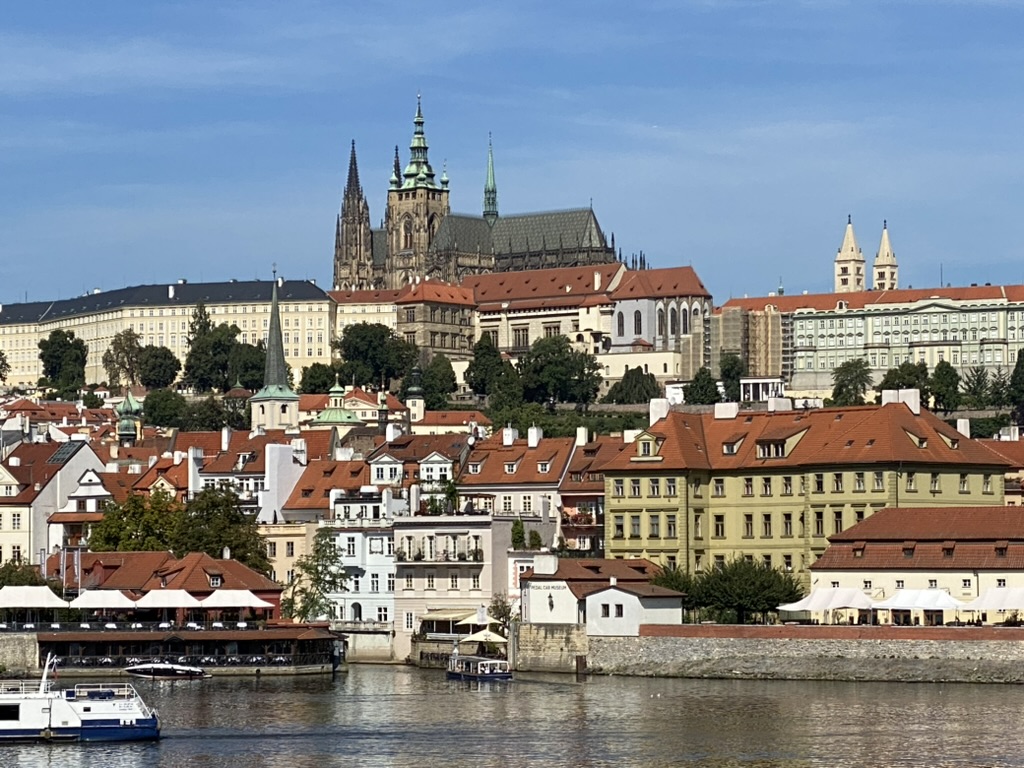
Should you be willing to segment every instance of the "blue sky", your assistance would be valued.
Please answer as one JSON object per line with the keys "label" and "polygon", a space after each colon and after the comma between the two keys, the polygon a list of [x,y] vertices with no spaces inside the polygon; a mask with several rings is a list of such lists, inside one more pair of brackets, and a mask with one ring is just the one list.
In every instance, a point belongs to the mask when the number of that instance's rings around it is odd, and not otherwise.
{"label": "blue sky", "polygon": [[417,91],[422,93],[431,161],[437,171],[447,162],[453,211],[480,212],[489,132],[493,132],[500,211],[512,213],[593,205],[601,224],[627,253],[644,251],[654,266],[692,264],[716,298],[765,294],[783,281],[788,292],[831,290],[831,264],[850,213],[866,258],[872,259],[886,218],[905,287],[945,283],[1024,282],[1024,148],[1024,45],[1024,4],[1017,2],[772,2],[717,0],[698,2],[344,3],[250,2],[25,3],[8,6],[0,33],[0,302],[65,298],[87,291],[163,281],[267,278],[274,261],[285,276],[330,283],[334,228],[353,138],[374,222],[381,218],[395,143],[407,161]]}

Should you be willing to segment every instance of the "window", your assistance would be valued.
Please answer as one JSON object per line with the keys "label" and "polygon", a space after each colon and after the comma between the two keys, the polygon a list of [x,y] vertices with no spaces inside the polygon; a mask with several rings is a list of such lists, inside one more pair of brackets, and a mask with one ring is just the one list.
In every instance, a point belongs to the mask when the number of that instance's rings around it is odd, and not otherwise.
{"label": "window", "polygon": [[506,513],[512,513],[512,497],[509,495],[504,495],[502,498],[502,511]]}
{"label": "window", "polygon": [[532,496],[526,495],[522,497],[521,505],[522,507],[522,512],[528,514],[532,513]]}
{"label": "window", "polygon": [[268,542],[267,549],[269,558],[276,558],[277,554],[277,542]]}
{"label": "window", "polygon": [[1006,586],[1006,579],[1004,578],[1000,578],[998,579],[997,580],[997,588],[1005,588]]}
{"label": "window", "polygon": [[870,580],[863,580],[863,588],[864,590],[868,590],[872,589],[872,581]]}
{"label": "window", "polygon": [[432,572],[427,574],[426,579],[426,590],[435,590],[435,576]]}
{"label": "window", "polygon": [[840,582],[838,581],[832,581],[831,584],[831,588],[835,589],[839,589]]}
{"label": "window", "polygon": [[388,622],[388,608],[385,606],[378,606],[377,611],[377,622]]}
{"label": "window", "polygon": [[714,537],[721,538],[725,537],[725,518],[724,514],[716,514],[714,517]]}
{"label": "window", "polygon": [[295,548],[294,542],[290,541],[286,543],[286,557],[294,557],[294,546]]}
{"label": "window", "polygon": [[642,337],[642,313],[637,309],[634,313],[634,334],[638,337]]}
{"label": "window", "polygon": [[615,618],[622,618],[624,614],[624,609],[623,604],[615,604]]}
{"label": "window", "polygon": [[459,590],[459,578],[457,572],[451,572],[449,575],[449,590]]}
{"label": "window", "polygon": [[936,589],[937,587],[937,579],[929,579],[928,582],[928,588],[931,589]]}
{"label": "window", "polygon": [[743,534],[744,538],[752,538],[754,534],[753,514],[744,514],[744,532]]}
{"label": "window", "polygon": [[814,493],[824,493],[824,475],[820,473],[814,474]]}
{"label": "window", "polygon": [[409,590],[413,590],[413,576],[411,573],[405,575],[404,580],[404,589]]}
{"label": "window", "polygon": [[371,574],[370,583],[370,589],[371,593],[375,593],[379,592],[379,574]]}
{"label": "window", "polygon": [[916,472],[906,472],[906,491],[916,491]]}
{"label": "window", "polygon": [[785,572],[792,572],[792,554],[783,554],[783,565]]}
{"label": "window", "polygon": [[404,627],[407,631],[412,631],[414,628],[414,614],[411,612],[405,612]]}
{"label": "window", "polygon": [[625,336],[624,323],[624,315],[621,311],[617,313],[616,324],[617,336],[621,337]]}
{"label": "window", "polygon": [[542,474],[547,474],[550,470],[550,462],[538,462],[538,472]]}
{"label": "window", "polygon": [[940,475],[937,473],[931,473],[930,478],[930,491],[934,493],[940,492],[941,488],[940,483]]}
{"label": "window", "polygon": [[676,538],[677,534],[676,518],[676,514],[668,514],[666,517],[666,536],[669,538]]}
{"label": "window", "polygon": [[772,538],[772,517],[770,513],[763,513],[762,518],[762,536],[766,538]]}
{"label": "window", "polygon": [[743,481],[743,496],[753,496],[753,477],[745,477]]}
{"label": "window", "polygon": [[471,590],[480,590],[481,586],[480,581],[480,574],[473,574],[471,578]]}
{"label": "window", "polygon": [[651,448],[651,441],[647,440],[640,441],[640,456],[651,456],[652,453]]}
{"label": "window", "polygon": [[[666,480],[666,496],[671,498],[677,496],[676,480],[673,478]],[[699,491],[700,486],[699,481],[695,481],[694,486],[694,496],[698,497],[701,495]]]}
{"label": "window", "polygon": [[762,479],[762,496],[772,496],[772,479],[768,477]]}
{"label": "window", "polygon": [[843,514],[842,510],[834,510],[833,517],[834,515],[833,527],[834,533],[841,533],[843,529]]}
{"label": "window", "polygon": [[987,474],[983,476],[983,493],[987,494],[992,493],[992,488],[991,475]]}
{"label": "window", "polygon": [[640,530],[640,515],[630,515],[631,532],[630,537],[633,538],[640,538],[641,533]]}
{"label": "window", "polygon": [[857,492],[863,492],[865,489],[865,477],[864,472],[856,472],[854,476],[854,490]]}
{"label": "window", "polygon": [[390,572],[387,576],[387,592],[395,592],[395,574]]}
{"label": "window", "polygon": [[356,541],[354,536],[349,536],[346,540],[346,556],[351,557],[355,557],[355,551]]}
{"label": "window", "polygon": [[660,480],[656,479],[652,479],[649,481],[650,487],[650,497],[660,497]]}
{"label": "window", "polygon": [[514,474],[516,470],[516,462],[509,462],[504,464],[504,472],[507,474]]}
{"label": "window", "polygon": [[724,479],[720,478],[716,478],[714,481],[713,490],[713,495],[716,497],[721,497],[725,495],[724,486]]}
{"label": "window", "polygon": [[959,479],[959,490],[961,493],[965,493],[969,492],[969,486],[968,475],[964,473],[961,473]]}
{"label": "window", "polygon": [[624,494],[624,481],[620,479],[613,480],[613,496],[618,497],[622,497]]}
{"label": "window", "polygon": [[21,530],[21,524],[22,516],[20,512],[12,512],[11,516],[11,520],[12,530]]}
{"label": "window", "polygon": [[602,603],[601,606],[601,618],[610,618],[610,604],[606,604]]}
{"label": "window", "polygon": [[620,515],[614,516],[614,538],[619,539],[624,538],[624,517]]}
{"label": "window", "polygon": [[964,578],[966,579],[962,579],[962,589],[966,590],[971,588],[972,584],[972,579],[968,578]]}
{"label": "window", "polygon": [[661,538],[660,529],[660,525],[661,515],[656,513],[649,516],[649,538]]}
{"label": "window", "polygon": [[824,512],[820,510],[815,512],[815,536],[824,536]]}
{"label": "window", "polygon": [[632,479],[631,482],[631,497],[639,497],[641,492],[640,490],[641,486],[641,481],[638,479]]}
{"label": "window", "polygon": [[513,328],[513,346],[516,348],[529,348],[529,331],[528,327]]}
{"label": "window", "polygon": [[782,479],[782,495],[792,495],[793,491],[792,482],[792,476],[784,476]]}
{"label": "window", "polygon": [[904,589],[904,580],[900,579],[899,579],[895,581],[895,588],[898,589]]}
{"label": "window", "polygon": [[703,538],[702,525],[702,520],[703,514],[699,511],[695,511],[694,515],[693,534],[695,539],[699,539]]}
{"label": "window", "polygon": [[873,491],[884,491],[884,473],[881,471],[875,471],[873,474]]}
{"label": "window", "polygon": [[833,473],[833,492],[843,492],[843,475],[840,471],[836,473]]}
{"label": "window", "polygon": [[792,514],[788,512],[783,514],[783,522],[782,537],[793,537]]}
{"label": "window", "polygon": [[350,590],[357,593],[361,591],[361,582],[359,576],[353,576],[351,580],[352,589]]}

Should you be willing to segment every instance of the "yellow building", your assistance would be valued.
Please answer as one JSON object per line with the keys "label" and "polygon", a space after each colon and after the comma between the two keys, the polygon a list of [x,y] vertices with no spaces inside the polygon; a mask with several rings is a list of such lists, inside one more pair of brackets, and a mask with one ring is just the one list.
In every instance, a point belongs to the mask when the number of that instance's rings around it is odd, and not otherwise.
{"label": "yellow building", "polygon": [[805,575],[810,565],[826,550],[827,539],[887,506],[918,507],[1003,505],[1003,477],[1009,462],[979,442],[965,437],[920,406],[913,396],[876,406],[764,412],[739,412],[737,404],[720,404],[711,414],[671,413],[635,438],[633,449],[621,452],[604,467],[606,489],[605,539],[609,557],[642,557],[695,571],[741,556]]}

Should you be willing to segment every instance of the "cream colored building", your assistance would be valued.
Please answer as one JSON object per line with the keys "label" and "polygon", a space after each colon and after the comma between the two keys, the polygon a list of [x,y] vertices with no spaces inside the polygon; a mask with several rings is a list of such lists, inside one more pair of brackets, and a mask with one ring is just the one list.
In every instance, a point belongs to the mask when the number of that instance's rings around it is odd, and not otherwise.
{"label": "cream colored building", "polygon": [[397,329],[398,309],[396,302],[401,292],[400,290],[335,290],[327,293],[336,305],[334,334],[333,338],[340,339],[346,327],[360,323],[381,324],[393,331]]}
{"label": "cream colored building", "polygon": [[[87,343],[86,383],[97,383],[107,380],[101,358],[115,335],[130,328],[139,335],[141,345],[167,346],[183,364],[188,352],[188,328],[196,307],[202,302],[215,325],[225,323],[239,328],[238,341],[251,344],[266,340],[270,317],[271,281],[233,281],[218,283],[192,283],[182,281],[166,285],[149,285],[92,293],[74,299],[0,306],[0,351],[4,352],[11,367],[7,383],[12,386],[34,386],[43,373],[37,344],[58,329],[70,331]],[[311,281],[289,281],[277,279],[285,357],[295,376],[314,362],[330,364],[335,302]]]}

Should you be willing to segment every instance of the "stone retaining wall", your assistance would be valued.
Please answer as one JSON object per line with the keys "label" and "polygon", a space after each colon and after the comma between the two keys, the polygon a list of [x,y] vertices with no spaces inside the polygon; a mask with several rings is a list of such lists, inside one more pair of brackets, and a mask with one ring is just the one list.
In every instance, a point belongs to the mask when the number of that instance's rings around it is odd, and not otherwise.
{"label": "stone retaining wall", "polygon": [[40,669],[41,665],[39,657],[38,645],[35,634],[19,633],[4,633],[0,638],[0,663],[9,673],[16,674]]}
{"label": "stone retaining wall", "polygon": [[790,626],[725,626],[687,625],[679,626],[644,626],[639,637],[589,637],[589,671],[604,674],[717,678],[847,680],[946,682],[1024,682],[1024,629],[984,627],[938,628]]}
{"label": "stone retaining wall", "polygon": [[584,627],[576,624],[516,624],[514,647],[511,651],[510,659],[515,669],[521,671],[573,673],[577,671],[577,657],[587,658],[588,650],[588,638]]}

